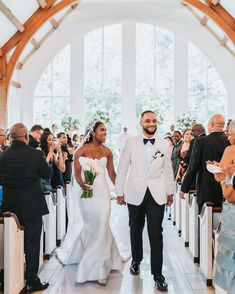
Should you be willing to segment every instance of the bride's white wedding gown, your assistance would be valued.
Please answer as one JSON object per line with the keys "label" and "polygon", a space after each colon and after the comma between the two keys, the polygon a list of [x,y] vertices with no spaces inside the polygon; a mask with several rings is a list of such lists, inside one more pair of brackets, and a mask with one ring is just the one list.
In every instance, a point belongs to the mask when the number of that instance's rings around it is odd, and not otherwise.
{"label": "bride's white wedding gown", "polygon": [[107,279],[111,270],[121,270],[122,265],[118,249],[109,225],[110,212],[111,208],[109,188],[105,176],[106,170],[107,158],[105,157],[98,160],[98,164],[101,169],[101,171],[95,179],[93,187],[93,198],[81,199],[81,191],[76,183],[73,190],[72,199],[72,212],[69,216],[69,223],[66,237],[61,247],[56,250],[57,257],[64,265],[74,264],[78,264],[75,281],[79,283],[96,280]]}

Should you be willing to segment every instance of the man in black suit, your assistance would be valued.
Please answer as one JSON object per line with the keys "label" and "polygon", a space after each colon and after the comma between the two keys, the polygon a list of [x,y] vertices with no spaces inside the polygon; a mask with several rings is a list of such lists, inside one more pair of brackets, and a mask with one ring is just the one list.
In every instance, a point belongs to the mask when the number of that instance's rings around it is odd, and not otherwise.
{"label": "man in black suit", "polygon": [[49,213],[40,182],[40,178],[51,178],[52,172],[45,159],[44,153],[42,151],[33,149],[32,147],[28,146],[28,132],[26,128],[23,124],[19,123],[14,125],[13,125],[10,131],[11,141],[11,146],[0,154],[0,181],[3,187],[3,196],[2,211],[4,212],[9,211],[15,213],[18,217],[21,224],[24,228],[24,242],[26,262],[26,271],[25,275],[26,283],[25,293],[32,293],[47,288],[49,284],[42,284],[37,276],[39,264],[40,241],[42,226],[42,216]]}
{"label": "man in black suit", "polygon": [[29,141],[28,145],[33,148],[36,149],[40,147],[39,144],[40,146],[40,140],[42,135],[44,131],[41,125],[33,125],[29,133]]}
{"label": "man in black suit", "polygon": [[223,115],[216,114],[209,120],[208,125],[208,129],[209,135],[204,137],[197,138],[194,143],[191,156],[189,165],[182,184],[180,194],[179,194],[181,198],[184,198],[184,193],[188,192],[194,179],[197,175],[196,184],[196,188],[197,200],[199,207],[199,214],[201,210],[204,203],[209,202],[215,203],[213,204],[218,207],[222,206],[223,198],[222,191],[219,183],[216,182],[212,173],[208,172],[206,168],[206,162],[207,160],[219,162],[222,157],[224,150],[229,144],[229,142],[224,132],[223,131],[225,123]]}
{"label": "man in black suit", "polygon": [[188,150],[184,158],[183,159],[183,163],[188,166],[189,164],[192,151],[194,141],[196,140],[194,139],[201,137],[206,136],[206,134],[204,126],[201,124],[197,123],[192,126],[191,134],[193,138],[190,143],[189,149]]}

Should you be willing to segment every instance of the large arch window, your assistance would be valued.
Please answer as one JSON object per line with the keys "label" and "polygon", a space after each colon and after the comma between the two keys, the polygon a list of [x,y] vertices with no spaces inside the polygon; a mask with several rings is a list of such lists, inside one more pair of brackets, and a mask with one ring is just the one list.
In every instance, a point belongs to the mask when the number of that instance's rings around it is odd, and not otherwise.
{"label": "large arch window", "polygon": [[70,95],[71,77],[70,79],[71,70],[70,66],[71,52],[70,44],[68,44],[57,54],[46,68],[40,78],[34,92],[34,107],[33,111],[34,123],[39,123],[46,127],[50,127],[54,123],[60,125],[62,118],[70,113]]}

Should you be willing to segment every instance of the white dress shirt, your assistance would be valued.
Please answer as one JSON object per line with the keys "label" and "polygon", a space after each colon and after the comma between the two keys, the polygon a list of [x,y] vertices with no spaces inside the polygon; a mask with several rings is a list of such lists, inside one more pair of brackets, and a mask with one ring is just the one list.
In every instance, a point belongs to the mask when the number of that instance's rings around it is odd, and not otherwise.
{"label": "white dress shirt", "polygon": [[[152,144],[149,140],[145,145],[143,142],[144,146],[145,153],[146,163],[147,169],[148,171],[150,166],[152,159],[153,161],[153,159],[152,155],[153,157],[154,148],[154,144]],[[155,139],[155,136],[150,138],[143,137],[143,139]]]}

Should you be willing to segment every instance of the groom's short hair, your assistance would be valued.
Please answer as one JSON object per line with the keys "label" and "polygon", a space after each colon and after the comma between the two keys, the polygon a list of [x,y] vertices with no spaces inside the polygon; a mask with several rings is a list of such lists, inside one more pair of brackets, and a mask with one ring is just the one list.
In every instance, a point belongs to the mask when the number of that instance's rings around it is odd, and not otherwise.
{"label": "groom's short hair", "polygon": [[152,113],[156,115],[156,113],[155,112],[150,110],[145,110],[147,111],[142,112],[141,116],[141,120],[145,114],[148,113]]}

